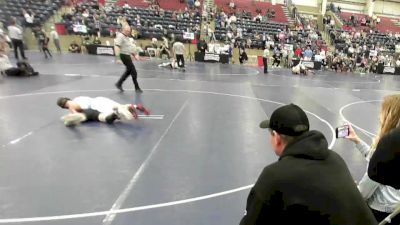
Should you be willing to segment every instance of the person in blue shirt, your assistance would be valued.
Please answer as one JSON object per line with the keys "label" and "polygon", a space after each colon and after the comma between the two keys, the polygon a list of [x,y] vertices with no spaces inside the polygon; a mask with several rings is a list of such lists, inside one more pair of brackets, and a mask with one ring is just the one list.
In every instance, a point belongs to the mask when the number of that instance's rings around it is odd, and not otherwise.
{"label": "person in blue shirt", "polygon": [[313,56],[313,51],[309,48],[311,47],[307,47],[307,48],[304,52],[303,54],[306,61],[307,60],[311,60]]}

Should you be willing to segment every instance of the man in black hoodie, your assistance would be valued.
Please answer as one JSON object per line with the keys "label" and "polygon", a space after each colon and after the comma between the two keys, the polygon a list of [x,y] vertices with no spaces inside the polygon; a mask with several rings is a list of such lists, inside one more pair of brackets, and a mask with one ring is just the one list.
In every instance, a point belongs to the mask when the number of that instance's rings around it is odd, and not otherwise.
{"label": "man in black hoodie", "polygon": [[296,105],[292,104],[281,107],[273,112],[270,119],[261,122],[260,127],[269,129],[271,136],[271,144],[276,154],[280,157],[278,161],[264,168],[255,185],[250,192],[247,200],[246,213],[241,221],[240,225],[270,224],[344,225],[369,225],[377,223],[372,213],[364,201],[343,159],[336,153],[328,149],[328,143],[323,134],[317,131],[309,131],[309,121],[304,111]]}

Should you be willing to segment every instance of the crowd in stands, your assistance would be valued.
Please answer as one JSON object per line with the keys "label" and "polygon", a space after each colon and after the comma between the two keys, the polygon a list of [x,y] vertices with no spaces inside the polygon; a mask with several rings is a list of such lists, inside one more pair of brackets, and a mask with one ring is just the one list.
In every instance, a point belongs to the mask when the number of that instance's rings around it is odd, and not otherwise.
{"label": "crowd in stands", "polygon": [[335,51],[332,56],[332,63],[330,67],[338,71],[354,71],[358,69],[362,72],[377,72],[377,68],[380,63],[384,66],[395,67],[400,66],[395,58],[395,51],[396,45],[400,40],[400,33],[394,33],[384,34],[370,30],[370,32],[365,32],[362,30],[358,30],[348,31],[344,30],[330,29],[329,34],[332,43],[335,47]]}
{"label": "crowd in stands", "polygon": [[15,17],[18,25],[29,27],[42,24],[60,8],[64,2],[63,0],[5,0],[0,2],[0,20],[3,24],[7,25],[12,17]]}
{"label": "crowd in stands", "polygon": [[100,36],[113,36],[116,30],[121,27],[126,23],[135,28],[135,34],[136,38],[156,38],[160,39],[164,36],[183,41],[183,32],[194,32],[198,37],[200,33],[201,15],[200,10],[195,8],[191,9],[175,11],[165,10],[159,7],[158,1],[151,1],[148,9],[130,7],[127,3],[123,6],[99,7],[95,0],[83,3],[79,3],[63,16],[63,20],[66,24],[69,33],[74,33],[74,26],[85,25],[89,34],[94,34]]}

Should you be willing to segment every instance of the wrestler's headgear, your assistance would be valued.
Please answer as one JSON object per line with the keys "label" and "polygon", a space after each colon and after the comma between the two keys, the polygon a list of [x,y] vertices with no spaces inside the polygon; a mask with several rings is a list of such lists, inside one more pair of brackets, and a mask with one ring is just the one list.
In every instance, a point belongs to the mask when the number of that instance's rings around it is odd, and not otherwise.
{"label": "wrestler's headgear", "polygon": [[65,108],[65,103],[66,105],[67,101],[69,101],[72,99],[65,97],[60,97],[59,99],[58,97],[57,104],[58,106],[62,108]]}

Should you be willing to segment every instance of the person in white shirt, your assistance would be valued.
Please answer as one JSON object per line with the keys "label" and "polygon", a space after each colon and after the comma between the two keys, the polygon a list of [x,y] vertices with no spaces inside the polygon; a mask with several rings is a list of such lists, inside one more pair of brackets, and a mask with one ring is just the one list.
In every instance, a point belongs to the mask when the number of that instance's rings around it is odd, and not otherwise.
{"label": "person in white shirt", "polygon": [[183,43],[178,41],[174,43],[172,49],[173,47],[173,54],[174,54],[179,67],[184,70],[185,66],[184,56],[185,52],[185,47]]}
{"label": "person in white shirt", "polygon": [[234,0],[231,0],[229,4],[229,6],[232,10],[233,8],[234,10],[235,6]]}
{"label": "person in white shirt", "polygon": [[11,40],[14,50],[15,57],[17,60],[19,59],[17,50],[19,49],[21,55],[23,59],[27,59],[25,56],[23,40],[23,33],[21,29],[16,24],[16,20],[17,19],[13,18],[11,20],[11,25],[7,27],[9,34],[9,36]]}
{"label": "person in white shirt", "polygon": [[[380,110],[379,121],[379,130],[371,146],[368,146],[355,132],[351,125],[349,125],[349,134],[346,138],[354,143],[356,147],[368,162],[374,153],[380,150],[376,148],[380,140],[392,130],[399,127],[400,115],[400,94],[392,94],[384,97]],[[381,184],[370,179],[366,171],[362,179],[358,184],[358,187],[362,195],[378,221],[381,221],[396,210],[400,201],[400,190],[399,190],[387,185]],[[400,224],[400,217],[394,217],[391,224]]]}
{"label": "person in white shirt", "polygon": [[61,54],[61,49],[60,44],[59,35],[55,29],[54,26],[51,26],[51,29],[50,36],[53,41],[54,44],[58,52]]}
{"label": "person in white shirt", "polygon": [[201,4],[199,0],[196,0],[194,4],[196,8],[200,8]]}
{"label": "person in white shirt", "polygon": [[135,92],[139,93],[143,92],[140,87],[137,80],[137,72],[135,67],[132,61],[132,55],[138,58],[138,55],[134,54],[134,47],[130,39],[131,33],[131,27],[128,25],[124,25],[121,33],[118,33],[116,38],[114,42],[115,50],[115,54],[117,58],[116,62],[121,63],[121,62],[125,65],[126,69],[125,71],[115,85],[121,92],[124,91],[122,87],[123,82],[127,79],[129,75],[131,76],[135,87]]}
{"label": "person in white shirt", "polygon": [[34,14],[33,13],[29,14],[26,10],[22,9],[22,13],[24,16],[26,24],[29,27],[33,27],[34,18]]}

